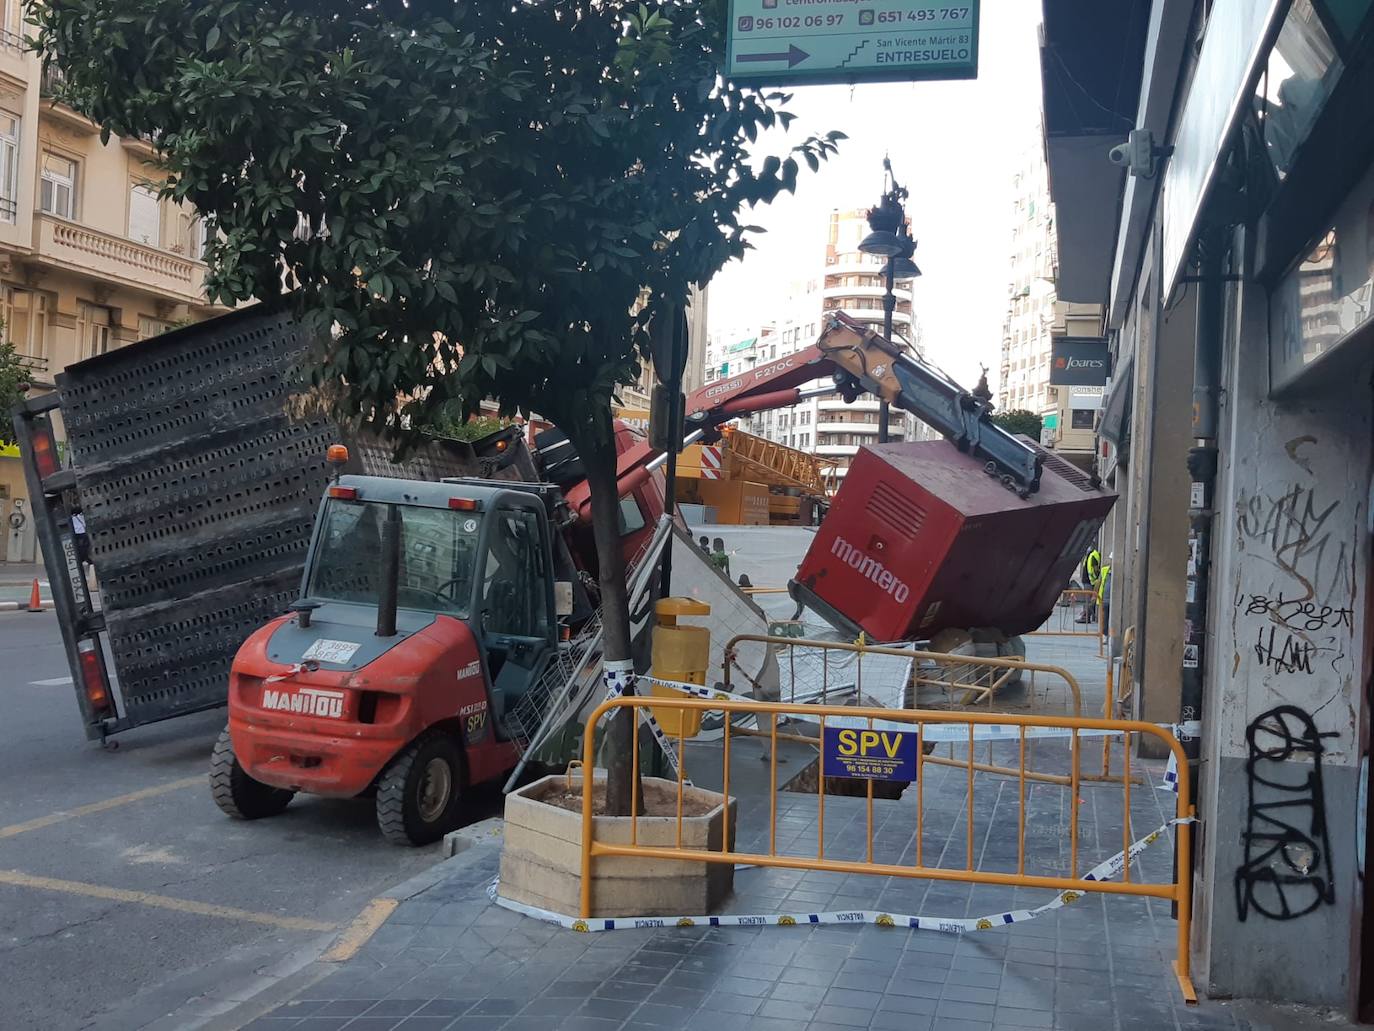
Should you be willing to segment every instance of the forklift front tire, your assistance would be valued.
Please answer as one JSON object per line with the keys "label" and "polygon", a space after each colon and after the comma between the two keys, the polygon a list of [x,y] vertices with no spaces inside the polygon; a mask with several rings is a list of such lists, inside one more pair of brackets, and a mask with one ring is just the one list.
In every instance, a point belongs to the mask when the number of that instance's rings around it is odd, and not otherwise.
{"label": "forklift front tire", "polygon": [[389,842],[400,845],[423,845],[437,841],[456,826],[459,814],[464,771],[462,751],[451,735],[433,732],[421,737],[402,752],[386,767],[377,785],[375,804],[379,829]]}
{"label": "forklift front tire", "polygon": [[230,817],[242,820],[253,820],[276,815],[284,811],[296,792],[267,785],[253,779],[238,762],[233,752],[229,734],[227,729],[220,734],[213,751],[210,767],[210,780],[212,796],[217,806]]}

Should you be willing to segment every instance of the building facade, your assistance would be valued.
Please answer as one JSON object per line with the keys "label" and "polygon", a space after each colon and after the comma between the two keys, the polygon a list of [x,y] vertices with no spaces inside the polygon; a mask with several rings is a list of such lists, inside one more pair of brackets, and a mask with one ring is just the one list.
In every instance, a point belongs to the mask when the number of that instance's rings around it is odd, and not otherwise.
{"label": "building facade", "polygon": [[[825,249],[816,274],[792,283],[781,306],[772,319],[753,325],[714,332],[705,361],[705,382],[730,377],[812,345],[822,331],[826,312],[841,311],[881,333],[884,329],[885,259],[860,252],[857,245],[869,231],[864,210],[832,211]],[[840,482],[861,445],[877,443],[879,402],[863,395],[851,404],[838,397],[811,398],[791,408],[758,414],[740,424],[747,431],[820,456],[834,485]],[[908,279],[894,283],[893,337],[919,355],[920,331],[913,307],[913,281]],[[890,440],[924,439],[931,431],[904,411],[891,409]]]}
{"label": "building facade", "polygon": [[[114,136],[102,144],[99,126],[49,97],[52,80],[44,78],[38,57],[22,48],[22,5],[12,0],[0,5],[0,258],[0,311],[4,336],[28,366],[35,389],[50,388],[63,367],[215,312],[204,300],[203,228],[194,212],[158,198],[163,177],[148,143]],[[36,557],[32,527],[13,529],[11,516],[27,507],[25,484],[16,451],[0,452],[0,514],[6,517],[3,559],[30,562]]]}
{"label": "building facade", "polygon": [[[1127,20],[1083,2],[1047,0],[1043,33],[1047,145],[1058,224],[1060,297],[1098,309],[1112,351],[1112,375],[1099,417],[1098,471],[1120,496],[1103,537],[1111,569],[1111,630],[1136,632],[1134,715],[1151,722],[1188,721],[1198,817],[1192,955],[1196,987],[1214,997],[1249,997],[1330,1006],[1363,1020],[1374,1019],[1374,895],[1364,885],[1370,846],[1370,749],[1374,644],[1371,499],[1374,482],[1374,86],[1374,3],[1315,0],[1158,0]],[[1134,144],[1123,168],[1106,158],[1130,133]]]}
{"label": "building facade", "polygon": [[1051,383],[1055,338],[1079,334],[1082,313],[1059,300],[1053,283],[1057,263],[1054,207],[1050,194],[1043,139],[1038,139],[1025,152],[1013,181],[1014,189],[1008,310],[1003,330],[997,411],[1025,410],[1042,417],[1041,444],[1083,467],[1092,463],[1095,415],[1103,393],[1101,386],[1059,386]]}

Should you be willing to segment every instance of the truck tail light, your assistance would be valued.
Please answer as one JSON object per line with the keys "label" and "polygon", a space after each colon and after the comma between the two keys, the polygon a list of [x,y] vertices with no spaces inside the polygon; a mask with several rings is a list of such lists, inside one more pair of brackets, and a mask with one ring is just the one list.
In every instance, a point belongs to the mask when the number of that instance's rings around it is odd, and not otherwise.
{"label": "truck tail light", "polygon": [[87,700],[93,713],[102,718],[114,714],[114,706],[105,672],[103,659],[97,642],[89,639],[78,641],[78,649],[82,679],[82,686]]}
{"label": "truck tail light", "polygon": [[479,510],[480,506],[479,502],[473,499],[465,498],[449,498],[449,508],[453,510],[469,512],[475,512]]}
{"label": "truck tail light", "polygon": [[41,480],[53,475],[61,470],[51,426],[44,422],[35,422],[32,438],[32,446],[34,461]]}
{"label": "truck tail light", "polygon": [[328,495],[330,498],[349,501],[356,501],[358,498],[358,491],[355,487],[337,486],[332,486],[328,488]]}

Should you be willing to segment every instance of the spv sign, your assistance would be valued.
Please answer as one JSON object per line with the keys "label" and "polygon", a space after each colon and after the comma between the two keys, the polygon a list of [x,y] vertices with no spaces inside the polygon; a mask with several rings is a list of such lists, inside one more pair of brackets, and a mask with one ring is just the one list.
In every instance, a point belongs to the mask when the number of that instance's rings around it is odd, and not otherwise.
{"label": "spv sign", "polygon": [[918,735],[915,730],[899,731],[826,726],[824,730],[823,745],[823,772],[825,776],[887,781],[914,781],[916,777]]}

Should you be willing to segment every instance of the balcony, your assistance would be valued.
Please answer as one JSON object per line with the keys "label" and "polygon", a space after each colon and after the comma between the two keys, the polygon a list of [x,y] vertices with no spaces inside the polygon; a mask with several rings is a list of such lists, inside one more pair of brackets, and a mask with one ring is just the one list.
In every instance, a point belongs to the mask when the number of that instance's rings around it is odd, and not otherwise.
{"label": "balcony", "polygon": [[[862,284],[846,284],[838,281],[827,281],[823,286],[821,295],[825,298],[871,298],[880,300],[885,296],[886,288],[884,279],[874,282]],[[895,280],[893,293],[899,302],[911,303],[913,296],[910,286],[911,280]],[[833,277],[837,280],[841,277]]]}
{"label": "balcony", "polygon": [[67,105],[55,99],[65,84],[65,77],[59,68],[51,64],[43,70],[40,82],[40,101],[42,110],[45,114],[69,128],[86,135],[93,135],[99,132],[99,125]]}
{"label": "balcony", "polygon": [[868,436],[876,436],[878,432],[878,427],[876,423],[840,422],[833,423],[827,422],[818,424],[816,429],[818,441],[823,444],[831,442],[826,439],[836,434],[848,434]]}
{"label": "balcony", "polygon": [[107,280],[178,302],[204,304],[203,285],[205,270],[203,263],[125,239],[44,213],[35,213],[33,246],[37,262]]}
{"label": "balcony", "polygon": [[834,398],[824,398],[817,403],[821,411],[827,411],[877,412],[879,408],[879,400],[870,396],[861,396],[853,402],[847,402],[842,399]]}

